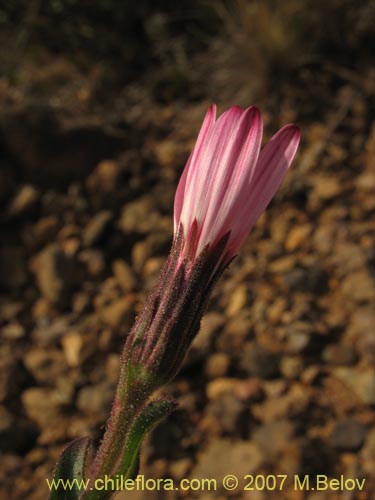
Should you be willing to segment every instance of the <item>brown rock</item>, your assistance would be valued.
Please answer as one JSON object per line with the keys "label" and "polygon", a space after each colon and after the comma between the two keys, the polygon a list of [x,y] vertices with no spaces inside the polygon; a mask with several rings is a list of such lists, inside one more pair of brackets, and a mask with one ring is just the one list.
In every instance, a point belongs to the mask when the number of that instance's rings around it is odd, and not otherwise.
{"label": "brown rock", "polygon": [[40,195],[38,190],[34,186],[30,185],[22,185],[16,194],[10,202],[8,206],[7,213],[11,217],[21,216],[31,211],[35,206],[38,200]]}
{"label": "brown rock", "polygon": [[180,480],[186,477],[187,477],[188,472],[192,464],[192,460],[189,458],[182,458],[182,459],[172,462],[169,467],[169,470],[172,477],[177,480]]}
{"label": "brown rock", "polygon": [[280,370],[283,376],[288,379],[293,379],[298,378],[301,373],[303,369],[303,362],[301,358],[292,356],[286,356],[281,359]]}
{"label": "brown rock", "polygon": [[368,431],[365,443],[360,453],[360,456],[362,460],[363,467],[369,476],[372,476],[373,472],[373,466],[375,459],[375,427],[374,427]]}
{"label": "brown rock", "polygon": [[15,320],[20,313],[24,310],[25,306],[24,302],[9,300],[5,298],[0,299],[1,317],[2,321],[10,321]]}
{"label": "brown rock", "polygon": [[334,223],[317,226],[313,236],[313,243],[315,248],[321,253],[325,255],[331,253],[333,249],[337,242],[337,236],[338,226]]}
{"label": "brown rock", "polygon": [[292,252],[301,247],[305,245],[310,235],[312,228],[310,224],[304,224],[302,225],[297,225],[292,228],[287,237],[285,242],[285,246],[286,250]]}
{"label": "brown rock", "polygon": [[35,244],[39,245],[43,245],[54,238],[58,230],[59,222],[57,216],[49,216],[43,217],[36,222],[33,227],[33,236]]}
{"label": "brown rock", "polygon": [[288,329],[288,333],[286,346],[288,353],[293,354],[298,354],[303,352],[309,347],[311,340],[311,325],[302,323],[292,328]]}
{"label": "brown rock", "polygon": [[213,340],[215,336],[222,326],[224,322],[224,315],[214,312],[210,312],[204,316],[201,322],[201,326],[200,330],[195,338],[193,342],[190,350],[187,357],[186,363],[189,364],[198,360],[205,358],[210,350]]}
{"label": "brown rock", "polygon": [[333,198],[340,194],[342,190],[340,183],[340,179],[336,176],[317,175],[313,178],[313,182],[314,188],[310,196],[318,197],[316,198],[323,200],[328,200]]}
{"label": "brown rock", "polygon": [[17,323],[9,323],[0,329],[0,336],[1,336],[7,339],[12,340],[18,339],[24,337],[25,333],[25,329],[24,328],[21,324]]}
{"label": "brown rock", "polygon": [[27,415],[41,427],[48,427],[59,420],[60,416],[60,403],[54,390],[49,388],[42,388],[32,387],[24,391],[21,396],[21,399]]}
{"label": "brown rock", "polygon": [[67,316],[60,316],[52,321],[45,321],[46,318],[41,317],[40,325],[33,330],[32,334],[33,338],[36,342],[42,346],[49,346],[53,344],[69,331],[70,328],[69,319]]}
{"label": "brown rock", "polygon": [[346,241],[342,244],[335,242],[335,250],[332,254],[329,259],[330,264],[336,267],[336,272],[338,276],[342,277],[352,273],[355,271],[363,271],[364,268],[366,268],[366,256],[362,248],[358,245]]}
{"label": "brown rock", "polygon": [[87,313],[90,307],[90,296],[86,293],[82,292],[78,292],[73,295],[72,304],[72,308],[73,312],[79,315],[82,315],[83,313]]}
{"label": "brown rock", "polygon": [[137,242],[132,249],[132,263],[136,271],[140,272],[148,259],[156,255],[165,255],[169,252],[171,240],[170,234],[165,232],[154,232],[145,239]]}
{"label": "brown rock", "polygon": [[178,149],[175,140],[169,139],[164,139],[166,140],[156,142],[153,146],[153,151],[155,154],[159,163],[164,166],[175,166],[177,157]]}
{"label": "brown rock", "polygon": [[243,441],[235,441],[227,439],[214,439],[202,453],[198,457],[198,461],[191,473],[191,478],[212,478],[217,480],[217,484],[221,485],[224,477],[229,474],[233,474],[241,478],[248,474],[255,473],[263,463],[265,459],[263,454],[257,445],[251,442]]}
{"label": "brown rock", "polygon": [[50,447],[57,442],[66,442],[70,440],[69,432],[69,428],[70,424],[69,420],[60,415],[59,420],[59,426],[46,426],[41,429],[41,433],[38,437],[38,442],[41,446]]}
{"label": "brown rock", "polygon": [[108,228],[111,221],[113,217],[112,212],[104,210],[94,215],[84,229],[82,233],[82,242],[84,246],[89,247],[93,245],[99,241],[102,237]]}
{"label": "brown rock", "polygon": [[324,390],[323,394],[323,398],[327,403],[327,405],[331,405],[334,410],[336,415],[343,416],[357,407],[361,404],[361,401],[351,388],[343,381],[333,376],[324,377],[323,386]]}
{"label": "brown rock", "polygon": [[134,301],[131,296],[126,296],[119,299],[107,306],[103,308],[98,310],[98,315],[102,320],[104,322],[112,327],[118,327],[124,324],[127,325],[130,323],[133,318],[134,305]]}
{"label": "brown rock", "polygon": [[85,266],[89,275],[93,277],[97,277],[101,275],[104,271],[106,266],[105,260],[103,252],[96,250],[91,249],[87,249],[80,252],[78,257],[80,262]]}
{"label": "brown rock", "polygon": [[234,290],[230,298],[229,303],[226,309],[226,312],[229,317],[233,317],[237,316],[240,311],[244,308],[247,302],[248,298],[248,293],[246,284],[239,284]]}
{"label": "brown rock", "polygon": [[231,357],[239,354],[242,352],[243,346],[250,333],[252,325],[251,320],[256,321],[253,317],[253,308],[250,314],[250,310],[244,310],[237,316],[228,321],[218,337],[216,344],[217,348],[224,352],[228,352]]}
{"label": "brown rock", "polygon": [[289,271],[295,267],[296,259],[294,255],[287,255],[274,260],[270,262],[268,267],[270,272],[278,274],[283,273]]}
{"label": "brown rock", "polygon": [[153,285],[156,281],[163,266],[165,262],[165,257],[152,257],[147,259],[142,270],[142,274],[143,278],[146,283],[146,288],[147,290],[151,289]]}
{"label": "brown rock", "polygon": [[67,305],[70,298],[71,292],[79,278],[77,266],[75,261],[67,256],[57,244],[51,244],[44,249],[37,257],[33,259],[32,265],[32,269],[36,276],[38,286],[43,296],[53,303],[63,306]]}
{"label": "brown rock", "polygon": [[362,369],[354,367],[338,367],[340,368],[335,368],[333,372],[335,376],[347,384],[354,392],[364,404],[371,405],[375,405],[375,371],[371,367]]}
{"label": "brown rock", "polygon": [[278,379],[270,380],[263,382],[263,388],[265,393],[265,397],[268,398],[272,398],[279,397],[285,394],[288,387],[288,382],[280,378],[276,378]]}
{"label": "brown rock", "polygon": [[101,307],[109,305],[114,302],[122,296],[121,291],[114,277],[109,277],[103,282],[100,288],[99,292],[94,298],[93,302],[96,309],[103,308]]}
{"label": "brown rock", "polygon": [[374,281],[370,275],[367,271],[363,270],[364,271],[359,271],[349,274],[345,279],[342,285],[342,289],[344,294],[349,298],[357,302],[370,301],[374,301],[375,297],[375,285]]}
{"label": "brown rock", "polygon": [[286,394],[266,400],[264,402],[253,405],[252,409],[254,416],[264,422],[269,422],[275,420],[287,418],[296,417],[305,411],[310,403],[312,395],[310,391],[308,391],[304,385],[295,383]]}
{"label": "brown rock", "polygon": [[375,337],[373,332],[375,323],[375,310],[372,304],[365,304],[360,307],[358,306],[351,316],[349,324],[347,328],[346,338],[355,349],[364,363],[371,365],[375,365]]}
{"label": "brown rock", "polygon": [[106,418],[109,413],[114,395],[114,386],[106,381],[105,381],[95,385],[83,387],[79,392],[77,398],[77,408],[88,415],[92,415],[100,420]]}
{"label": "brown rock", "polygon": [[26,367],[38,382],[43,383],[48,383],[57,379],[57,378],[66,368],[63,355],[61,352],[56,349],[48,349],[48,350],[36,347],[27,352],[24,357],[24,363]]}
{"label": "brown rock", "polygon": [[214,400],[218,398],[223,394],[228,393],[234,393],[241,401],[251,401],[249,400],[257,401],[262,397],[263,393],[261,382],[257,378],[245,379],[228,378],[222,377],[224,378],[218,378],[212,381],[207,384],[206,393],[208,400]]}
{"label": "brown rock", "polygon": [[150,196],[145,196],[127,204],[123,208],[118,224],[120,229],[127,234],[132,233],[147,234],[160,227],[160,215],[155,208],[154,202]]}
{"label": "brown rock", "polygon": [[109,354],[106,361],[106,379],[107,379],[109,383],[115,384],[118,380],[119,375],[120,371],[120,355],[118,354]]}
{"label": "brown rock", "polygon": [[219,352],[215,353],[209,357],[206,363],[205,372],[208,377],[211,378],[223,377],[227,374],[230,364],[230,357],[225,353]]}
{"label": "brown rock", "polygon": [[331,344],[326,347],[322,353],[322,357],[324,361],[330,364],[337,365],[352,365],[356,363],[358,357],[352,346],[345,344],[341,343],[339,344]]}
{"label": "brown rock", "polygon": [[122,290],[127,293],[136,289],[137,287],[137,283],[135,275],[133,271],[129,265],[125,261],[121,260],[115,260],[112,266],[112,269],[115,277]]}
{"label": "brown rock", "polygon": [[253,434],[252,438],[255,443],[260,447],[267,457],[275,458],[282,450],[288,446],[295,433],[294,424],[287,420],[277,420],[275,421],[267,422],[256,429]]}
{"label": "brown rock", "polygon": [[364,425],[360,422],[352,419],[345,419],[336,423],[331,436],[332,443],[335,448],[341,451],[345,451],[354,452],[358,451],[362,446],[365,440],[366,434],[366,429]]}
{"label": "brown rock", "polygon": [[205,411],[206,417],[213,420],[213,427],[217,423],[219,426],[220,430],[231,435],[237,434],[241,435],[241,431],[243,431],[245,423],[243,417],[245,413],[246,407],[245,403],[239,399],[233,394],[228,392],[225,392],[219,397],[210,402],[207,406]]}
{"label": "brown rock", "polygon": [[286,235],[288,234],[290,223],[289,217],[284,216],[287,214],[283,213],[278,215],[275,213],[270,221],[270,229],[272,240],[280,244],[284,244]]}
{"label": "brown rock", "polygon": [[[355,181],[357,188],[364,191],[373,192],[375,189],[375,175],[373,171],[372,170],[368,171],[367,170],[357,177]],[[371,159],[373,163],[373,156]]]}
{"label": "brown rock", "polygon": [[118,181],[121,173],[120,165],[115,161],[111,160],[104,160],[99,162],[94,170],[87,180],[87,184],[89,189],[95,192],[102,192],[109,193],[115,190],[118,185]]}
{"label": "brown rock", "polygon": [[61,340],[66,360],[68,365],[72,367],[76,367],[80,365],[83,360],[83,356],[82,355],[83,351],[84,343],[82,336],[79,332],[70,332],[63,336]]}
{"label": "brown rock", "polygon": [[246,374],[262,378],[268,378],[276,376],[279,372],[279,357],[275,354],[265,349],[254,342],[250,343],[249,342],[244,345],[239,362],[239,368],[245,372]]}
{"label": "brown rock", "polygon": [[275,301],[269,307],[267,313],[269,322],[274,325],[279,323],[281,320],[283,314],[287,308],[288,306],[288,302],[286,298],[284,297],[277,297]]}
{"label": "brown rock", "polygon": [[321,367],[318,365],[311,365],[306,368],[303,371],[300,378],[303,383],[310,385],[314,384],[319,378],[321,374]]}

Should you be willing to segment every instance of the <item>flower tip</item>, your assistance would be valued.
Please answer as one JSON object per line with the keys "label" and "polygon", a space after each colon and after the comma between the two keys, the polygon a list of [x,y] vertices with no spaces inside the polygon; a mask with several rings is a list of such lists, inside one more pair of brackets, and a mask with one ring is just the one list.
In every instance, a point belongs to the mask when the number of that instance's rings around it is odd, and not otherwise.
{"label": "flower tip", "polygon": [[292,134],[291,143],[293,143],[293,144],[295,151],[296,152],[298,148],[301,137],[301,132],[299,127],[291,123],[290,128]]}
{"label": "flower tip", "polygon": [[276,143],[283,144],[288,150],[288,155],[290,155],[289,164],[290,164],[298,148],[300,140],[301,134],[299,127],[293,124],[287,124],[280,129],[278,133],[273,137],[277,139]]}
{"label": "flower tip", "polygon": [[245,112],[253,113],[257,115],[258,116],[262,115],[261,114],[261,113],[258,107],[257,107],[253,105],[246,108]]}
{"label": "flower tip", "polygon": [[289,168],[293,160],[298,149],[299,144],[301,136],[300,128],[293,124],[287,124],[280,130],[281,134],[280,138],[284,144],[285,150],[285,154],[287,161],[287,168]]}
{"label": "flower tip", "polygon": [[262,126],[262,116],[261,112],[257,107],[253,106],[252,107],[248,109],[251,109],[253,114],[254,119],[257,124],[261,124]]}
{"label": "flower tip", "polygon": [[259,134],[262,134],[263,126],[262,121],[262,117],[259,109],[253,106],[251,106],[242,111],[240,122],[240,128],[244,131],[250,132],[252,130],[254,133],[255,131]]}
{"label": "flower tip", "polygon": [[281,129],[283,130],[287,133],[289,138],[299,142],[301,137],[301,132],[299,127],[294,124],[287,124]]}
{"label": "flower tip", "polygon": [[231,110],[240,111],[241,113],[243,112],[243,108],[242,107],[238,105],[235,105],[230,108]]}
{"label": "flower tip", "polygon": [[207,114],[208,115],[213,116],[215,120],[217,112],[217,105],[215,103],[211,103],[211,104],[208,109]]}

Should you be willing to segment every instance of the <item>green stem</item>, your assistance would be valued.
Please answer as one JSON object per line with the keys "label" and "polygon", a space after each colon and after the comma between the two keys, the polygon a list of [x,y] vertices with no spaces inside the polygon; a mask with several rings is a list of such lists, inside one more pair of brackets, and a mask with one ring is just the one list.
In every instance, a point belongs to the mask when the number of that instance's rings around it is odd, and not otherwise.
{"label": "green stem", "polygon": [[122,364],[120,375],[115,397],[113,402],[111,415],[101,444],[97,453],[94,459],[91,471],[91,478],[96,478],[115,475],[119,470],[123,456],[127,435],[134,420],[146,403],[153,391],[154,387],[154,383],[141,367],[134,366],[131,362],[127,361]]}

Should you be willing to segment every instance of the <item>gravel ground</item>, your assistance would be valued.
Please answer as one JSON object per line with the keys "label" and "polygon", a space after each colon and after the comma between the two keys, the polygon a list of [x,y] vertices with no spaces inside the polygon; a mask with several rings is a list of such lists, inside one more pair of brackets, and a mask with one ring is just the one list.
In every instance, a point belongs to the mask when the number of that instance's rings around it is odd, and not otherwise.
{"label": "gravel ground", "polygon": [[[179,409],[154,430],[144,446],[140,472],[148,478],[216,478],[218,491],[155,492],[119,495],[117,499],[214,499],[369,500],[374,491],[375,429],[374,245],[375,133],[367,101],[373,75],[368,71],[361,81],[341,80],[329,104],[314,115],[298,110],[299,97],[292,89],[272,105],[266,95],[251,103],[243,87],[232,96],[220,99],[220,111],[233,104],[257,104],[264,112],[266,138],[288,120],[300,124],[303,139],[299,153],[281,189],[252,232],[247,243],[215,289],[199,333],[179,375],[163,391],[179,401]],[[0,246],[0,499],[41,500],[48,496],[46,481],[65,442],[88,434],[99,440],[108,416],[119,369],[119,356],[124,339],[159,271],[171,245],[173,194],[211,96],[162,102],[143,84],[128,83],[114,96],[111,106],[98,104],[94,77],[78,73],[65,59],[55,59],[41,75],[35,67],[27,85],[0,79],[0,143],[5,153],[0,162],[1,241]],[[313,484],[317,475],[365,479],[364,491],[298,491],[292,484],[293,475],[310,476]],[[236,474],[245,486],[244,475],[288,475],[283,491],[225,491],[220,484],[226,474]],[[319,107],[321,95],[308,105]],[[310,99],[310,91],[301,94]]]}

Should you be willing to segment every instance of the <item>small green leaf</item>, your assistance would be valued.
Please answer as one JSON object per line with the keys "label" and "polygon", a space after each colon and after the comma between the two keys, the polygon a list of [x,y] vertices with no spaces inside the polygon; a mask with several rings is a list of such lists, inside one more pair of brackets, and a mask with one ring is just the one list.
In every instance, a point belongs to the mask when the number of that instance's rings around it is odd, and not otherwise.
{"label": "small green leaf", "polygon": [[[139,453],[140,447],[145,436],[160,420],[168,416],[176,407],[176,402],[169,400],[157,400],[152,402],[143,408],[132,424],[126,438],[124,449],[123,456],[117,470],[113,472],[112,478],[117,478],[117,484],[123,484],[127,479],[136,477],[138,473],[139,461]],[[109,498],[117,492],[102,488],[102,480],[100,486],[101,490],[92,490],[83,495],[84,500],[105,500]],[[108,487],[111,483],[108,480]],[[101,480],[104,478],[98,478]]]}
{"label": "small green leaf", "polygon": [[91,439],[87,437],[73,440],[63,451],[54,471],[54,478],[47,483],[50,489],[50,500],[78,500],[80,495],[85,489],[86,482],[84,476],[84,471],[88,453],[91,446]]}
{"label": "small green leaf", "polygon": [[176,407],[176,402],[171,400],[158,400],[152,402],[142,410],[135,420],[129,432],[121,465],[118,473],[124,476],[124,480],[132,477],[137,474],[139,449],[146,434],[162,419],[168,416]]}

